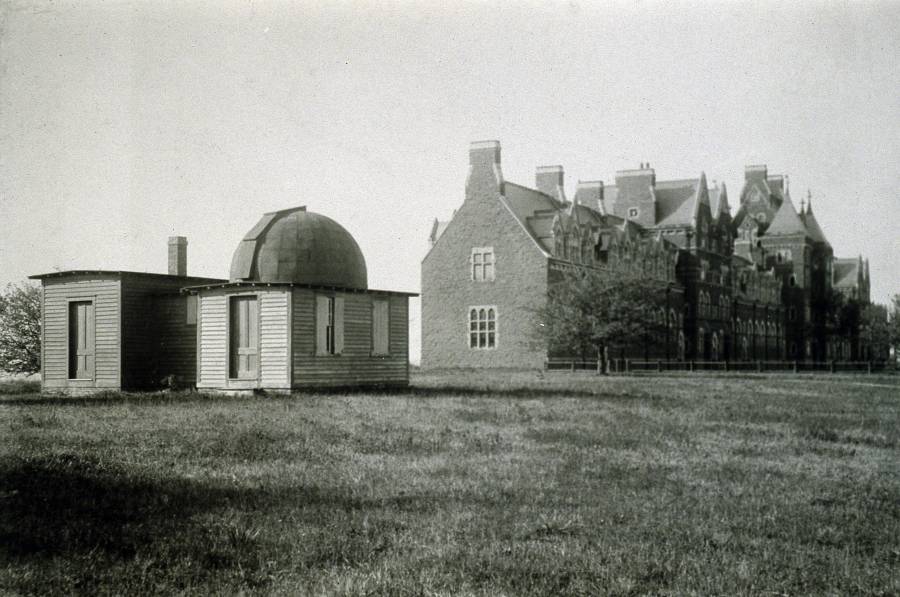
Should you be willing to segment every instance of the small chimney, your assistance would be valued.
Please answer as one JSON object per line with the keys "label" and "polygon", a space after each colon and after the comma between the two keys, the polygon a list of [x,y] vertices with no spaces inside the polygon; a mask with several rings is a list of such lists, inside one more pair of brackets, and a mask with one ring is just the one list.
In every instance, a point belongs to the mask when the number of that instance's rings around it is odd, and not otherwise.
{"label": "small chimney", "polygon": [[536,189],[555,198],[561,202],[566,202],[564,187],[564,171],[562,165],[556,165],[552,166],[541,166],[536,169]]}
{"label": "small chimney", "polygon": [[179,276],[183,277],[187,275],[187,238],[182,236],[169,237],[168,246],[168,271],[169,275]]}

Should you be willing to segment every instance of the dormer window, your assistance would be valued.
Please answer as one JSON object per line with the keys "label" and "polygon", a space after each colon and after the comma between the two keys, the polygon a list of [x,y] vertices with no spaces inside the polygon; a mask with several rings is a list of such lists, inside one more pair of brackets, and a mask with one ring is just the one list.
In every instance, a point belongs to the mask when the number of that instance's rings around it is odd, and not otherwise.
{"label": "dormer window", "polygon": [[636,207],[632,207],[628,209],[628,216],[629,218],[633,218],[638,217],[639,213],[639,209]]}

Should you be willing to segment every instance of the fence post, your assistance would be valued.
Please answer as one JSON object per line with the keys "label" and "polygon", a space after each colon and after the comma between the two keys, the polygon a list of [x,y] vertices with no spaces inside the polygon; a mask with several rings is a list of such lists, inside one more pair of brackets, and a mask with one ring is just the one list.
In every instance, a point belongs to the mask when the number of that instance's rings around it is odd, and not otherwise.
{"label": "fence post", "polygon": [[830,363],[830,371],[833,375],[836,371],[836,364],[834,359],[832,359],[832,360]]}
{"label": "fence post", "polygon": [[723,363],[724,371],[727,372],[729,371],[728,365],[728,361],[726,359]]}
{"label": "fence post", "polygon": [[689,372],[693,372],[694,370],[694,362],[695,361],[691,360],[689,362]]}
{"label": "fence post", "polygon": [[871,360],[867,362],[868,369],[868,373],[871,374],[872,372],[872,364]]}
{"label": "fence post", "polygon": [[796,373],[798,372],[798,361],[796,360],[794,360],[793,365],[793,372]]}
{"label": "fence post", "polygon": [[657,362],[657,372],[662,372],[662,362],[663,361],[659,360]]}
{"label": "fence post", "polygon": [[757,372],[760,373],[762,372],[762,366],[761,361],[757,360]]}
{"label": "fence post", "polygon": [[624,359],[624,367],[625,373],[629,373],[630,371],[630,364],[629,359]]}
{"label": "fence post", "polygon": [[575,363],[574,359],[573,359],[570,364],[570,369],[573,373],[575,370]]}

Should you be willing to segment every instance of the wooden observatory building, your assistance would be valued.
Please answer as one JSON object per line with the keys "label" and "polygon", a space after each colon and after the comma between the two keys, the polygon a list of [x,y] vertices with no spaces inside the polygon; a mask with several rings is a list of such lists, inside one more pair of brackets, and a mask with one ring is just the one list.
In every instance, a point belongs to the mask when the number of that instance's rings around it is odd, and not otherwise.
{"label": "wooden observatory building", "polygon": [[203,283],[216,283],[224,280],[186,276],[187,240],[183,237],[171,237],[169,243],[169,274],[103,270],[73,270],[30,276],[42,281],[42,348],[41,363],[42,387],[44,391],[83,394],[101,391],[136,390],[158,387],[168,378],[182,385],[194,385],[196,378],[196,300],[187,297],[180,291],[185,286]]}
{"label": "wooden observatory building", "polygon": [[44,390],[77,394],[108,390],[133,390],[159,387],[165,380],[213,392],[288,391],[297,388],[321,386],[405,386],[409,381],[408,304],[410,293],[368,289],[365,259],[354,238],[336,221],[301,207],[268,213],[243,237],[234,253],[229,280],[186,276],[186,240],[181,237],[170,239],[169,275],[114,271],[73,271],[31,276],[43,283],[43,341],[42,370]]}

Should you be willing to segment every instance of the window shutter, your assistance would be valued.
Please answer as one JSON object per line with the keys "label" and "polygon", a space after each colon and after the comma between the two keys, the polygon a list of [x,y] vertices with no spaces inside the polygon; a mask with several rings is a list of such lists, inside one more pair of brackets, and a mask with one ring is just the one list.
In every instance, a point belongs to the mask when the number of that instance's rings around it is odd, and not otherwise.
{"label": "window shutter", "polygon": [[325,296],[316,296],[316,355],[327,355],[327,339],[326,330],[328,319],[328,307],[329,299]]}
{"label": "window shutter", "polygon": [[334,300],[334,350],[335,354],[342,354],[344,345],[344,297],[337,296]]}

